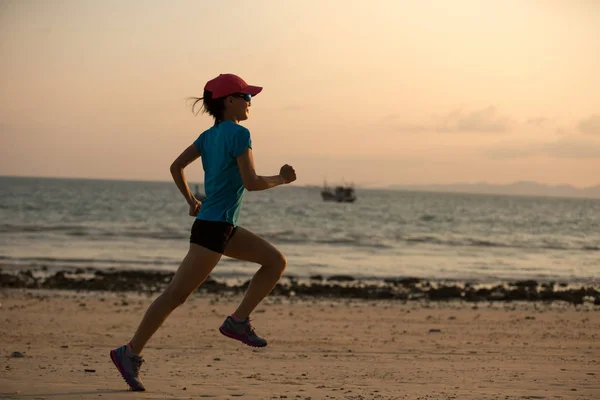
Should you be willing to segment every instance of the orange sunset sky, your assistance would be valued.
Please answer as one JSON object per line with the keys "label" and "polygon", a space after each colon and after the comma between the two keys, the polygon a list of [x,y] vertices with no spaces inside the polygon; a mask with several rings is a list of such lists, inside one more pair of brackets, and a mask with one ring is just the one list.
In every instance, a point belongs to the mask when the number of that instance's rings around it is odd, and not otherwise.
{"label": "orange sunset sky", "polygon": [[[222,72],[239,73],[248,83],[264,86],[264,91],[252,101],[251,118],[243,123],[251,130],[258,173],[275,175],[284,162],[295,166],[299,184],[320,184],[325,177],[332,182],[344,179],[366,186],[467,182],[506,183],[521,180],[589,186],[600,183],[600,1],[461,0],[447,1],[339,1],[335,0],[207,1],[108,0],[34,1],[0,1],[0,175],[157,180],[170,180],[169,167],[173,159],[212,123],[208,116],[194,116],[185,102],[187,96],[200,96],[205,82]],[[203,181],[200,161],[187,170],[189,181]]]}

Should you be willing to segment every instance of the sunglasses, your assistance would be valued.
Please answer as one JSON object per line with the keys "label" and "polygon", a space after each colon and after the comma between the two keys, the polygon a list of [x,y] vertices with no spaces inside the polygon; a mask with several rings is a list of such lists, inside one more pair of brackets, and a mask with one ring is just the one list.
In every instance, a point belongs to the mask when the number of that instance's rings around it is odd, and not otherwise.
{"label": "sunglasses", "polygon": [[231,94],[232,97],[235,97],[244,99],[246,102],[250,103],[252,98],[252,97],[250,94],[236,93],[235,94]]}

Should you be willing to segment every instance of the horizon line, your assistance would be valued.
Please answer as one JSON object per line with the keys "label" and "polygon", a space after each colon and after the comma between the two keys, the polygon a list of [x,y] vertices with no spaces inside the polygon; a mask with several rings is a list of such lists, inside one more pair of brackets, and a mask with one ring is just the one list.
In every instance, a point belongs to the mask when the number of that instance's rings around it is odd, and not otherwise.
{"label": "horizon line", "polygon": [[[441,186],[464,185],[479,185],[502,186],[510,185],[518,183],[528,183],[553,187],[568,186],[575,189],[583,190],[593,188],[600,186],[600,182],[589,186],[576,186],[572,184],[564,183],[554,184],[525,180],[517,180],[506,183],[491,183],[484,181],[468,182],[468,181],[448,183],[393,183],[385,185],[360,185],[352,184],[356,187],[373,188],[392,188],[395,186]],[[51,179],[74,180],[109,181],[134,182],[172,182],[172,180],[149,179],[137,178],[110,178],[88,177],[45,176],[31,175],[10,175],[0,174],[0,178],[14,178],[37,179]],[[323,183],[307,183],[296,186],[306,187],[323,186]],[[205,183],[202,181],[196,181],[188,180],[188,183],[195,184]]]}

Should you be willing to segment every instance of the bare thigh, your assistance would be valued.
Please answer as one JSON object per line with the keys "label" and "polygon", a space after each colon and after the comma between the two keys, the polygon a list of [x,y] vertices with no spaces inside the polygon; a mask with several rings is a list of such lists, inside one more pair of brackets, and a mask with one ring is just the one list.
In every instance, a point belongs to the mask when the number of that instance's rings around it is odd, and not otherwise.
{"label": "bare thigh", "polygon": [[226,246],[224,255],[241,260],[252,262],[265,266],[271,266],[285,264],[286,260],[282,253],[273,245],[265,239],[242,227],[238,226],[235,233]]}
{"label": "bare thigh", "polygon": [[168,287],[167,291],[177,296],[186,297],[192,292],[207,278],[221,258],[221,254],[190,242],[190,247],[186,256],[183,260]]}

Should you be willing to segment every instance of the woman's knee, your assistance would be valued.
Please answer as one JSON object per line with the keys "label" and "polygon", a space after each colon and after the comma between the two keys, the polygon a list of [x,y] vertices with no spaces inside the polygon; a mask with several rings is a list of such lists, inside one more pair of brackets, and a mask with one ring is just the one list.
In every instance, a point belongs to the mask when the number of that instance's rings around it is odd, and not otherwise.
{"label": "woman's knee", "polygon": [[273,259],[272,266],[274,269],[278,271],[280,275],[285,271],[287,264],[287,260],[285,256],[280,252],[277,252]]}

